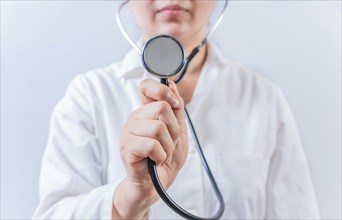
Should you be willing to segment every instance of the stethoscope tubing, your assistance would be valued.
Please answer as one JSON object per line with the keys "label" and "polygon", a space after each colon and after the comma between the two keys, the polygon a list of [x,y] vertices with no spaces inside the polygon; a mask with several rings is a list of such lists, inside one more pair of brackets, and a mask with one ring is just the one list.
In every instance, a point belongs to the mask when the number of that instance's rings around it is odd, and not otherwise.
{"label": "stethoscope tubing", "polygon": [[[186,219],[197,220],[203,220],[220,219],[224,213],[225,207],[225,203],[222,195],[218,187],[214,177],[212,173],[205,157],[198,138],[193,124],[189,114],[186,108],[185,109],[186,116],[189,126],[191,127],[192,135],[196,142],[196,148],[200,156],[201,161],[203,166],[204,167],[219,202],[219,209],[213,217],[207,218],[199,217],[192,214],[185,210],[172,200],[168,194],[163,187],[159,179],[155,162],[148,157],[148,168],[150,176],[156,190],[163,201],[174,211],[178,214]],[[167,79],[163,78],[165,79],[161,79],[161,83],[167,85]]]}

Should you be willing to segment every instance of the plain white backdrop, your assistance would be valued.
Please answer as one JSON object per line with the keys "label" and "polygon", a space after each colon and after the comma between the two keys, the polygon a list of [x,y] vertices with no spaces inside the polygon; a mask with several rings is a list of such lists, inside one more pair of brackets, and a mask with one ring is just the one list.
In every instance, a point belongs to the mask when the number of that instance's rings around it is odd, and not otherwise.
{"label": "plain white backdrop", "polygon": [[[115,22],[115,12],[120,1],[21,1],[1,0],[1,214],[0,219],[30,219],[38,202],[38,184],[41,160],[47,139],[50,116],[53,107],[63,95],[69,83],[76,75],[94,68],[106,66],[120,59],[131,48],[120,34]],[[341,36],[341,1],[277,1],[241,1],[231,1],[224,21],[216,33],[213,41],[217,43],[228,58],[234,62],[238,62],[268,78],[280,86],[285,94],[297,120],[310,167],[318,199],[322,219],[341,219]],[[136,26],[128,18],[126,23],[135,38],[140,34]]]}

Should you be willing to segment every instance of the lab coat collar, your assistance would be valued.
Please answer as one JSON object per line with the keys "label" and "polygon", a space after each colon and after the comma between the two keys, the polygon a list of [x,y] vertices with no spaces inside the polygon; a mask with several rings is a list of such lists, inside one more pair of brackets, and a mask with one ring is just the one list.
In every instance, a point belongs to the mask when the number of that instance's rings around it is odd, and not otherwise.
{"label": "lab coat collar", "polygon": [[[140,75],[139,73],[143,73],[144,72],[144,68],[141,61],[141,56],[137,51],[132,48],[126,55],[122,61],[118,73],[117,71],[117,76],[119,79],[129,77],[133,77],[137,75],[137,74]],[[143,46],[143,41],[142,39],[138,39],[140,40],[136,43],[139,48],[142,48]]]}
{"label": "lab coat collar", "polygon": [[227,63],[228,61],[222,54],[218,47],[213,43],[209,42],[207,43],[208,47],[207,58],[206,62],[210,62],[208,63],[219,66],[223,66],[222,65]]}

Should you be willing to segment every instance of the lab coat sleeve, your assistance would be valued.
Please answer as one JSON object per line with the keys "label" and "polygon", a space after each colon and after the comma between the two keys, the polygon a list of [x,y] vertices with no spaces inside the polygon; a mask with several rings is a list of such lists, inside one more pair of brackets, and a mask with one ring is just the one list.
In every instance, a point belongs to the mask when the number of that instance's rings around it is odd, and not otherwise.
{"label": "lab coat sleeve", "polygon": [[276,124],[278,129],[277,134],[275,150],[274,150],[269,170],[269,174],[267,186],[267,214],[266,219],[294,219],[298,220],[305,219],[318,219],[320,218],[315,194],[303,148],[300,139],[296,123],[285,99],[281,91],[277,88],[276,97],[276,110],[277,120]]}
{"label": "lab coat sleeve", "polygon": [[40,182],[40,202],[32,219],[111,219],[112,211],[112,198],[117,184],[104,184],[104,180],[106,161],[104,154],[103,146],[99,146],[94,126],[92,120],[89,98],[82,76],[78,76],[70,85],[63,99],[58,103],[53,112],[50,127],[49,138],[42,162]]}

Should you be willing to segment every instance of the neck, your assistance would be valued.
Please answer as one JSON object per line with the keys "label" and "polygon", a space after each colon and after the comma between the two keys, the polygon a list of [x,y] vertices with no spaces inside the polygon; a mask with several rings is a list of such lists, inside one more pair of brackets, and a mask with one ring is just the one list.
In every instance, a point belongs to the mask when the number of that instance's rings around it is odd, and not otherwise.
{"label": "neck", "polygon": [[[195,56],[190,63],[186,74],[184,77],[185,77],[188,75],[199,74],[203,66],[206,59],[207,53],[207,45],[204,45],[200,50]],[[198,39],[193,39],[195,40],[191,41],[195,43],[189,43],[185,45],[184,44],[186,55],[186,57],[188,57],[194,48],[198,46],[203,39],[203,37],[199,37]],[[183,71],[180,71],[177,75],[172,78],[173,80],[177,78],[180,74]]]}
{"label": "neck", "polygon": [[[207,47],[208,46],[204,45],[192,60],[188,68],[187,72],[182,79],[177,85],[178,90],[185,103],[186,104],[190,102],[192,98],[199,76],[207,56]],[[204,39],[199,39],[201,40],[194,40],[195,43],[185,45],[186,55],[189,56],[189,55],[193,49],[199,45],[199,43]],[[177,74],[177,75],[171,78],[171,80],[176,80],[181,72]]]}

